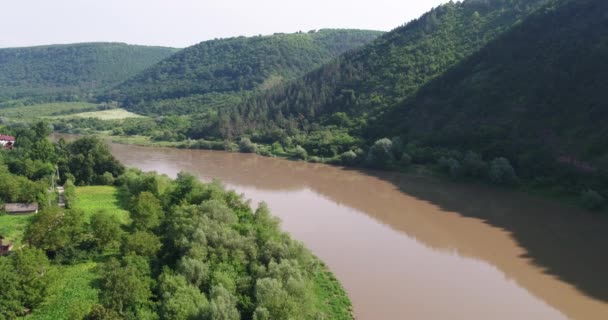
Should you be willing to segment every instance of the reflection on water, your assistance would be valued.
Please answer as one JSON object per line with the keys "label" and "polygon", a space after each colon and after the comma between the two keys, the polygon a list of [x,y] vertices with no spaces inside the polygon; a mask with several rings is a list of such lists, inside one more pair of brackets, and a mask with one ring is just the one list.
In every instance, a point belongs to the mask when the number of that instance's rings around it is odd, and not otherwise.
{"label": "reflection on water", "polygon": [[350,294],[357,319],[608,319],[606,261],[604,257],[606,220],[583,213],[567,212],[573,210],[546,201],[507,192],[485,190],[481,187],[455,185],[426,178],[395,174],[362,172],[321,165],[259,157],[254,155],[218,152],[137,147],[112,144],[112,152],[125,165],[175,176],[180,171],[188,171],[207,181],[220,178],[228,188],[234,189],[256,202],[263,201],[268,203],[273,213],[283,219],[283,228],[305,244],[330,266]]}

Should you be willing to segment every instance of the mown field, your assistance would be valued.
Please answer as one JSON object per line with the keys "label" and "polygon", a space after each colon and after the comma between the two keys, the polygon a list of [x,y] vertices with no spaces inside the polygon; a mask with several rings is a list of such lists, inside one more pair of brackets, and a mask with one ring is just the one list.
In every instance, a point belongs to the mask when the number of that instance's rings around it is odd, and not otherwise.
{"label": "mown field", "polygon": [[128,111],[123,109],[108,109],[110,110],[95,111],[79,113],[66,115],[64,116],[60,116],[60,118],[96,118],[102,120],[119,120],[128,118],[132,118],[143,117],[139,115]]}
{"label": "mown field", "polygon": [[128,212],[119,206],[117,188],[110,186],[85,186],[83,187],[77,187],[76,192],[77,197],[75,205],[75,208],[83,211],[88,218],[95,213],[102,210],[109,214],[117,216],[123,224],[129,223]]}
{"label": "mown field", "polygon": [[135,114],[123,109],[118,109],[98,110],[98,105],[92,103],[82,102],[60,102],[58,103],[46,103],[33,105],[12,107],[4,108],[0,108],[0,117],[7,118],[12,120],[29,121],[37,120],[46,118],[50,119],[73,118],[95,118],[103,120],[117,120],[142,116]]}
{"label": "mown field", "polygon": [[81,113],[81,112],[95,110],[98,106],[92,103],[80,102],[62,102],[60,103],[50,103],[4,108],[0,109],[0,116],[3,117],[15,120],[26,120],[24,121],[39,119],[45,117],[54,117],[68,114]]}

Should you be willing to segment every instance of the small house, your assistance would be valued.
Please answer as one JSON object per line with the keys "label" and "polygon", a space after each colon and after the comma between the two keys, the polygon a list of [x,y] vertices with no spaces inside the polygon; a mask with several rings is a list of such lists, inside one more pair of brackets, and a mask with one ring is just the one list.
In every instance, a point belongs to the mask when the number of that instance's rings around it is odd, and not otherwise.
{"label": "small house", "polygon": [[12,149],[15,143],[15,137],[7,135],[0,134],[0,146],[1,146],[5,149]]}
{"label": "small house", "polygon": [[13,243],[12,241],[7,243],[8,244],[4,244],[4,237],[2,236],[0,236],[0,256],[5,254],[12,250],[13,248]]}
{"label": "small house", "polygon": [[4,205],[4,210],[7,214],[14,215],[20,215],[27,214],[38,213],[39,207],[38,203],[29,203],[31,204],[23,203],[8,203]]}

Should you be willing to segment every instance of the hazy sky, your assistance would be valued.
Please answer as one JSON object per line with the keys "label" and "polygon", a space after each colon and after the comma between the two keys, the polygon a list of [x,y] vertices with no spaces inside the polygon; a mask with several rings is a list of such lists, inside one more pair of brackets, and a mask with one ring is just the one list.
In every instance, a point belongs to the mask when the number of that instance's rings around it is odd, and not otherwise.
{"label": "hazy sky", "polygon": [[214,1],[204,0],[0,0],[0,47],[28,46],[46,44],[103,41],[123,42],[137,44],[184,47],[209,39],[244,35],[271,34],[277,32],[292,32],[324,28],[353,28],[383,30],[390,30],[420,15],[447,0],[233,0]]}

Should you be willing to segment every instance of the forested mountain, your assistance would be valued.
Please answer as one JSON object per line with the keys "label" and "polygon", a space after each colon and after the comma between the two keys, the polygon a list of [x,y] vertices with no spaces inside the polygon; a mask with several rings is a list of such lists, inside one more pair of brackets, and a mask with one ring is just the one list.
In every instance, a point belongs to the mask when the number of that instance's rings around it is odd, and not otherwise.
{"label": "forested mountain", "polygon": [[[334,30],[326,29],[307,33],[285,34],[277,34],[269,36],[243,37],[206,41],[183,50],[159,63],[111,90],[101,98],[108,100],[118,100],[131,110],[149,113],[188,113],[198,105],[205,105],[228,99],[232,102],[244,91],[268,88],[303,75],[340,54],[370,42],[382,33],[377,31],[351,30]],[[159,100],[169,100],[168,102],[153,104]]]}
{"label": "forested mountain", "polygon": [[[608,65],[605,61],[608,54],[608,2],[601,0],[577,0],[573,1],[559,1],[541,10],[425,87],[415,96],[400,105],[374,124],[373,135],[405,135],[431,145],[476,150],[487,157],[504,156],[514,161],[521,174],[538,177],[572,174],[573,170],[584,176],[587,188],[594,178],[605,176],[608,168],[608,109],[605,104],[608,99]],[[571,179],[571,189],[582,187]]]}
{"label": "forested mountain", "polygon": [[608,3],[602,0],[508,1],[469,1],[442,5],[419,19],[399,28],[360,50],[349,53],[296,81],[270,89],[264,94],[251,97],[234,108],[221,109],[217,117],[203,117],[194,122],[190,137],[229,138],[248,136],[255,142],[300,145],[302,154],[324,157],[343,163],[357,162],[387,168],[415,163],[436,165],[454,177],[482,177],[500,184],[514,184],[520,177],[532,184],[571,194],[582,192],[592,208],[608,195],[608,131],[605,125],[608,112],[603,106],[607,100],[608,85],[602,80],[608,76],[607,64],[602,61],[608,54]]}
{"label": "forested mountain", "polygon": [[239,135],[248,129],[297,127],[307,130],[314,124],[331,122],[331,115],[337,112],[344,112],[351,118],[356,118],[356,122],[350,124],[359,127],[414,93],[426,83],[481,48],[490,41],[522,20],[549,0],[469,0],[457,3],[451,2],[434,9],[420,18],[394,30],[361,49],[349,53],[296,81],[284,86],[278,86],[267,91],[267,94],[253,97],[234,109],[225,111],[219,118],[217,131],[223,135]]}
{"label": "forested mountain", "polygon": [[53,99],[81,99],[101,90],[117,84],[123,81],[174,53],[177,49],[161,47],[153,47],[129,45],[120,43],[82,43],[74,44],[0,49],[0,98],[8,99],[29,96],[46,96]]}

